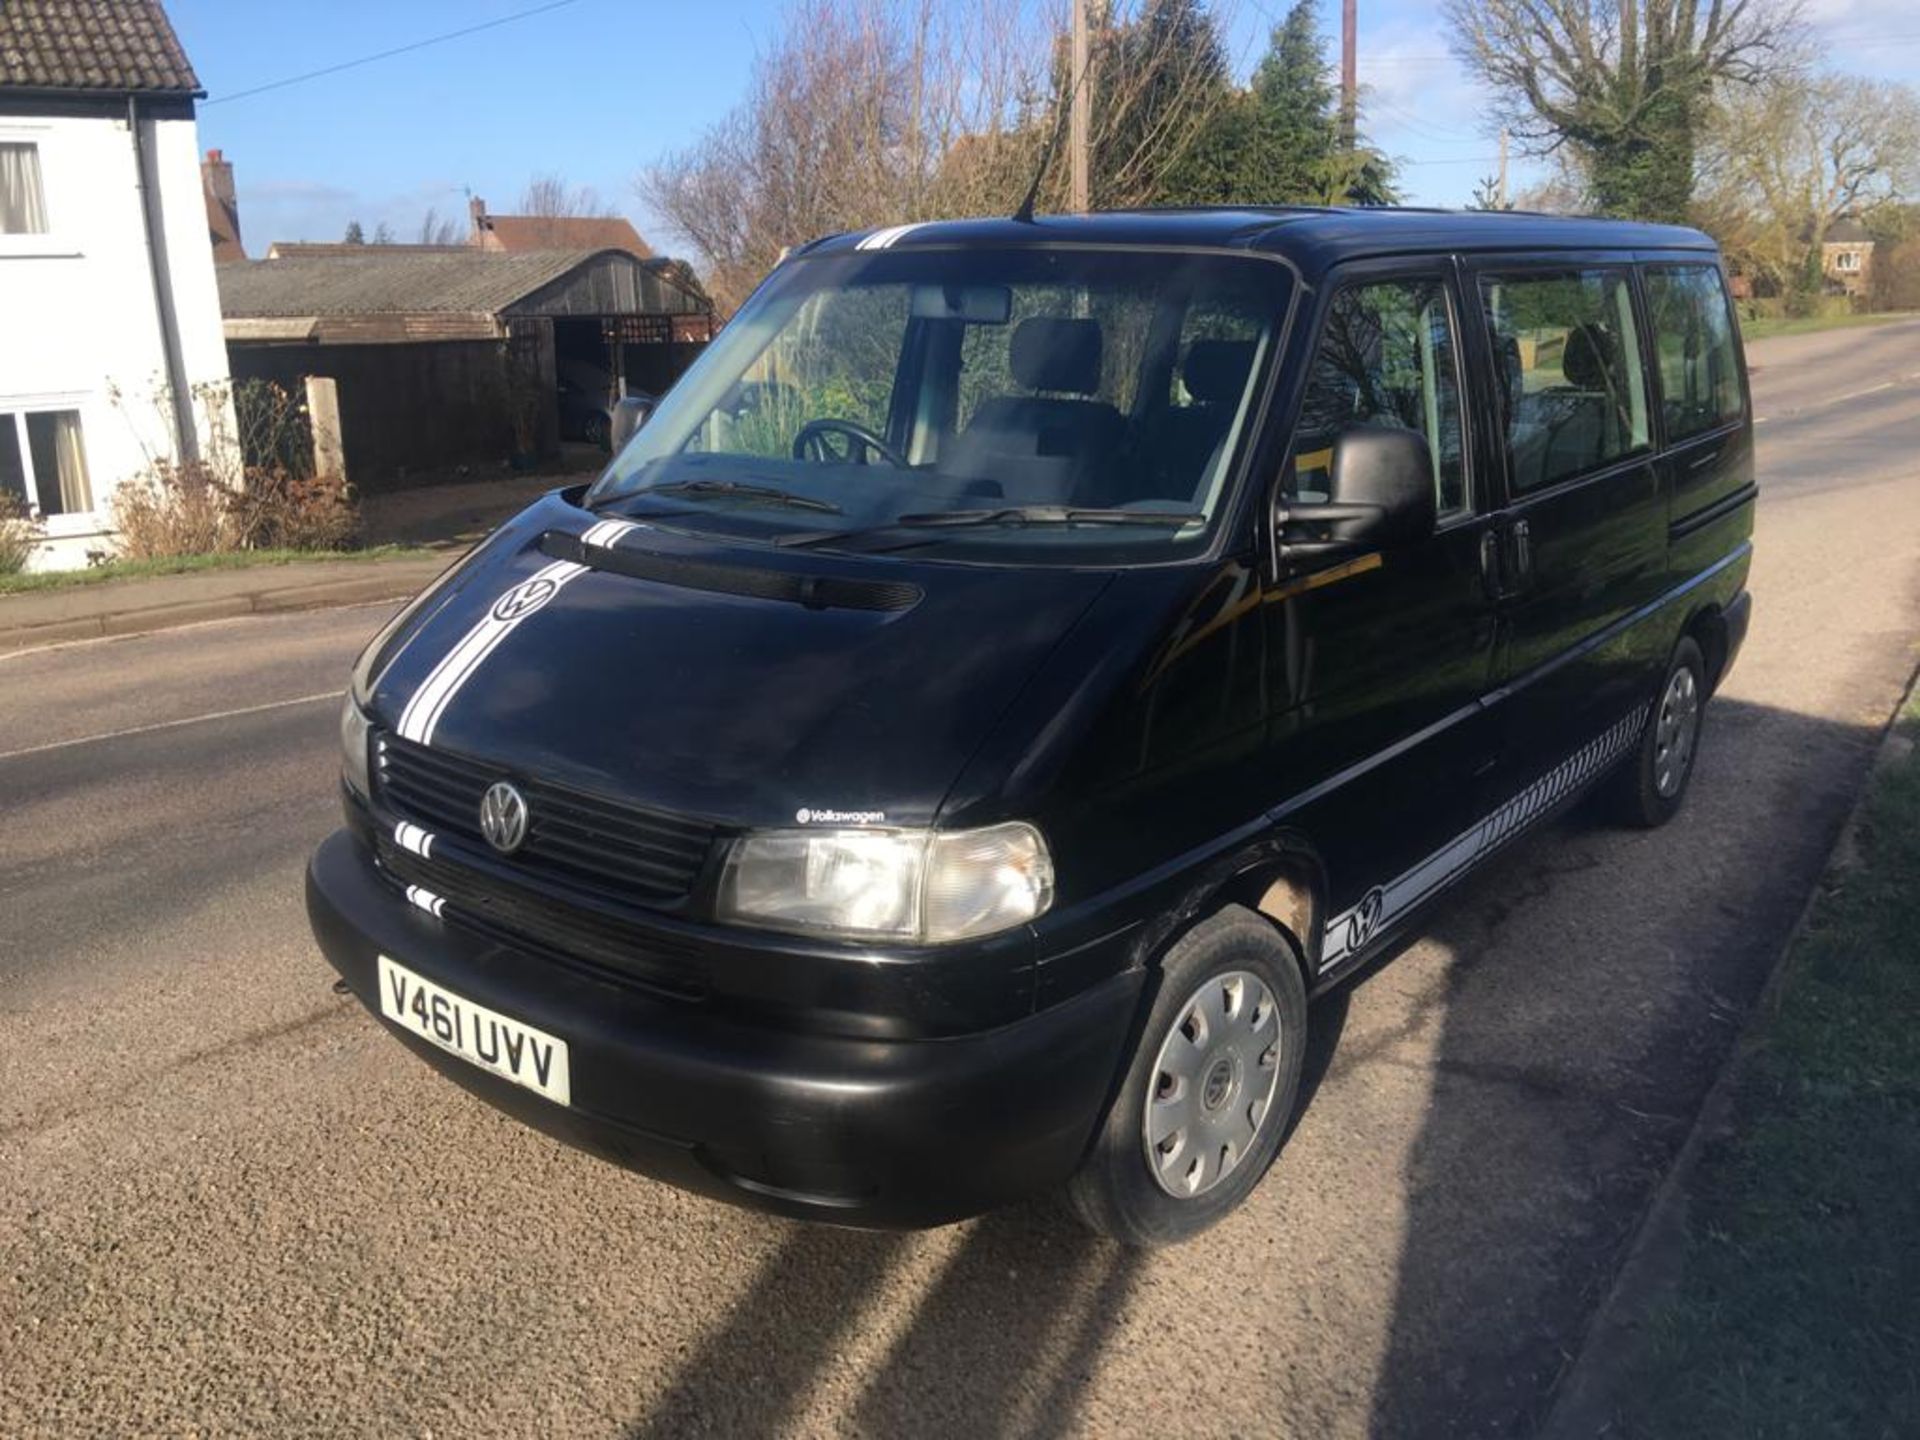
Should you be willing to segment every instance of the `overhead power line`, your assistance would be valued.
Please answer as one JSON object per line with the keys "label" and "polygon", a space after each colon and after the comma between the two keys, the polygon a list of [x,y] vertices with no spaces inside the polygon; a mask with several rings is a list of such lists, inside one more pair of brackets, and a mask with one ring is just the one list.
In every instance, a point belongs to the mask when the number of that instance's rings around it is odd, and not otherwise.
{"label": "overhead power line", "polygon": [[574,4],[578,0],[548,0],[548,3],[339,63],[205,100],[202,105],[210,105],[242,99],[345,71],[556,10]]}

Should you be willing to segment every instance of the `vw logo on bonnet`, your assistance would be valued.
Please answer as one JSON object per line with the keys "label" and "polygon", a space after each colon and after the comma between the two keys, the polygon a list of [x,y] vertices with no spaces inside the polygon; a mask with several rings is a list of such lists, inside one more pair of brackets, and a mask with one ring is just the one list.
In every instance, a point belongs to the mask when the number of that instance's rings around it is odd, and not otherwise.
{"label": "vw logo on bonnet", "polygon": [[494,605],[492,612],[494,619],[505,622],[521,619],[543,607],[559,588],[553,579],[542,576],[535,576],[506,592]]}
{"label": "vw logo on bonnet", "polygon": [[513,785],[503,781],[490,786],[480,802],[479,821],[482,835],[495,850],[503,854],[509,854],[518,849],[525,839],[528,830],[529,814],[525,799]]}

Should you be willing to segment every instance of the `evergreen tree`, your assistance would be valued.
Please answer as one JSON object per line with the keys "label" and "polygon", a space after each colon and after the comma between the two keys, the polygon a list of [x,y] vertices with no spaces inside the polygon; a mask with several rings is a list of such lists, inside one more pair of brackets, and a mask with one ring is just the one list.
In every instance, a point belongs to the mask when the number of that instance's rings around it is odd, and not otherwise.
{"label": "evergreen tree", "polygon": [[360,245],[365,243],[365,236],[360,222],[356,219],[348,222],[343,239],[344,243],[352,245]]}
{"label": "evergreen tree", "polygon": [[1396,200],[1392,166],[1385,156],[1357,139],[1351,149],[1343,140],[1336,92],[1311,0],[1298,0],[1272,33],[1269,48],[1253,75],[1246,97],[1232,201],[1253,204],[1390,204]]}

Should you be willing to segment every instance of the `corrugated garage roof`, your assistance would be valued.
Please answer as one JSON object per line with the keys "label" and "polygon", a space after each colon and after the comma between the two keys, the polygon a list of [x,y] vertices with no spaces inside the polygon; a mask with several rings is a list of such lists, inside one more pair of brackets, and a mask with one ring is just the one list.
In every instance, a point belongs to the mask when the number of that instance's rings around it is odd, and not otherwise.
{"label": "corrugated garage roof", "polygon": [[204,92],[161,6],[153,0],[4,0],[0,5],[0,87],[87,92],[194,95]]}
{"label": "corrugated garage roof", "polygon": [[222,313],[228,318],[400,314],[456,314],[495,315],[603,252],[587,250],[508,253],[423,248],[416,253],[388,249],[364,255],[338,254],[293,256],[221,266],[218,271]]}

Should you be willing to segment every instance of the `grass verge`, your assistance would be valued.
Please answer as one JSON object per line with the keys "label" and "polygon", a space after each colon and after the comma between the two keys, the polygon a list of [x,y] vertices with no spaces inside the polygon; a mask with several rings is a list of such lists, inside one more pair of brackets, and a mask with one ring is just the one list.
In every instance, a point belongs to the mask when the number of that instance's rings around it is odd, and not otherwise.
{"label": "grass verge", "polygon": [[1855,855],[1829,872],[1733,1081],[1732,1128],[1708,1147],[1687,1186],[1685,1258],[1671,1293],[1650,1316],[1619,1392],[1630,1397],[1620,1418],[1626,1434],[1681,1437],[1873,1437],[1920,1434],[1920,751],[1920,705],[1909,699],[1895,743],[1904,752],[1877,770],[1862,812]]}
{"label": "grass verge", "polygon": [[185,573],[301,564],[328,561],[368,561],[428,554],[426,548],[398,545],[384,545],[349,551],[264,550],[195,555],[144,560],[115,560],[99,566],[71,570],[0,575],[0,595],[34,592]]}
{"label": "grass verge", "polygon": [[1911,312],[1861,314],[1845,313],[1836,315],[1796,317],[1762,317],[1741,321],[1741,333],[1747,342],[1771,337],[1802,334],[1834,329],[1876,325],[1915,318]]}

